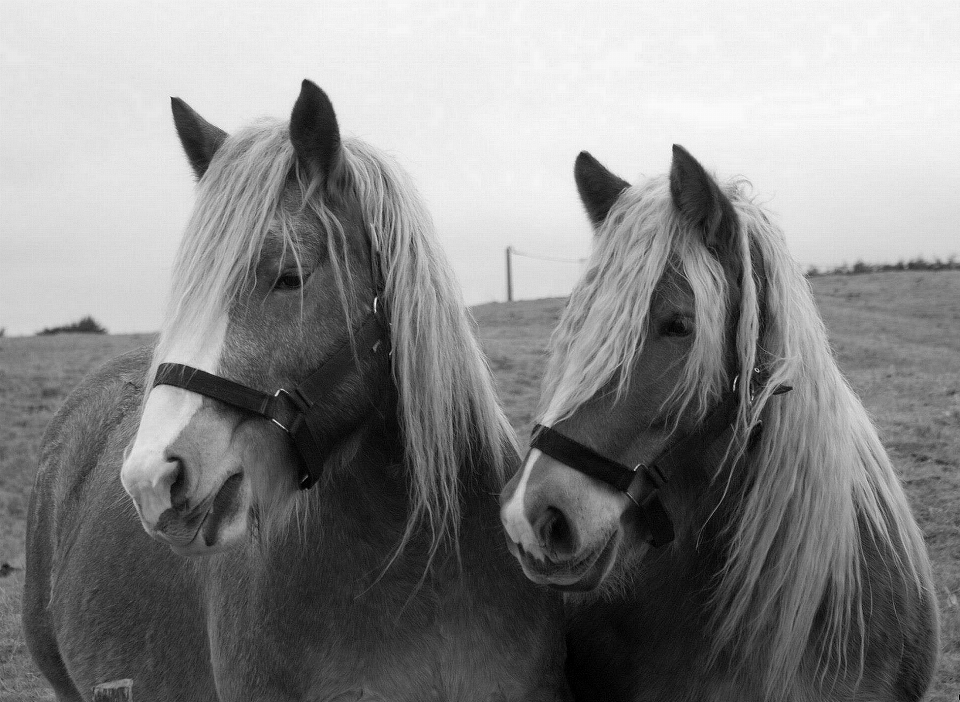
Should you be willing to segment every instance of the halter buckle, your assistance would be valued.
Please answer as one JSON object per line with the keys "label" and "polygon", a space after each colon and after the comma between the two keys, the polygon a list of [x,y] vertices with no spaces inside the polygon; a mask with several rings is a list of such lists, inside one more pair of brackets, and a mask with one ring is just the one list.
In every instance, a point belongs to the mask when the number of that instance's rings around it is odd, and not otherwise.
{"label": "halter buckle", "polygon": [[644,478],[644,474],[641,470],[645,471],[647,466],[643,463],[638,463],[630,470],[634,475],[627,486],[622,491],[635,506],[641,510],[643,509],[635,494],[635,489],[640,486],[637,484],[638,480],[642,482]]}
{"label": "halter buckle", "polygon": [[[380,322],[385,328],[388,333],[392,333],[392,324],[387,313],[388,311],[384,304],[380,299],[380,295],[375,295],[372,304],[372,313]],[[371,350],[374,353],[378,353],[384,340],[381,339],[376,341]],[[392,343],[389,344],[388,356],[392,359],[394,354],[394,348]]]}
{"label": "halter buckle", "polygon": [[[274,394],[274,399],[279,399],[281,395],[285,396],[289,403],[296,407],[297,403],[291,394],[283,388],[281,386]],[[283,425],[275,416],[270,416],[270,421],[281,429],[287,434],[291,434],[291,428]]]}

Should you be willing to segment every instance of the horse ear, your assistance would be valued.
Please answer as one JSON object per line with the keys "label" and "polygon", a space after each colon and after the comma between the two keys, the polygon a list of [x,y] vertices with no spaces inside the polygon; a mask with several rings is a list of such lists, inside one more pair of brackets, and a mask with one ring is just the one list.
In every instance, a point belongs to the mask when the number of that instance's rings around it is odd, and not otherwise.
{"label": "horse ear", "polygon": [[171,97],[171,105],[175,126],[182,145],[198,180],[204,175],[215,153],[228,136],[224,131],[206,121],[185,102],[179,98]]}
{"label": "horse ear", "polygon": [[575,160],[574,174],[580,198],[595,229],[604,221],[611,208],[623,191],[630,186],[627,182],[612,173],[607,169],[588,152],[582,151]]}
{"label": "horse ear", "polygon": [[673,158],[670,176],[670,190],[674,204],[689,224],[700,231],[707,247],[716,250],[732,245],[735,240],[737,228],[737,217],[732,205],[714,180],[694,157],[682,147],[675,144],[673,148]]}
{"label": "horse ear", "polygon": [[299,163],[311,177],[325,179],[337,164],[341,142],[336,116],[328,96],[315,83],[305,79],[302,83],[301,92],[293,109],[290,122],[290,138],[296,152]]}

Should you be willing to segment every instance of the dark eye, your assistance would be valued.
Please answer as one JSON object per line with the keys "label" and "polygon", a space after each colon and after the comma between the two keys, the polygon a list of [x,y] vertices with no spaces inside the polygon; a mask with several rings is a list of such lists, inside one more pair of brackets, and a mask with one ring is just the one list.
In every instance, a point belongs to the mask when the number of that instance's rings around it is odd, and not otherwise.
{"label": "dark eye", "polygon": [[295,290],[301,288],[303,285],[305,280],[305,276],[301,277],[300,273],[296,271],[289,271],[281,274],[276,280],[274,284],[274,290]]}
{"label": "dark eye", "polygon": [[691,320],[681,315],[676,315],[665,322],[661,328],[661,335],[665,336],[684,337],[690,335],[693,330],[693,326]]}

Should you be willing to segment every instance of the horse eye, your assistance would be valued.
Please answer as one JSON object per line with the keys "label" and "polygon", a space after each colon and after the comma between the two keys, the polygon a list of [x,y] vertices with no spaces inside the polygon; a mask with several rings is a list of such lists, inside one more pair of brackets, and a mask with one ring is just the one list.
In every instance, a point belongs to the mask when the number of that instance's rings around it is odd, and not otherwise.
{"label": "horse eye", "polygon": [[274,284],[274,290],[295,290],[300,288],[303,286],[305,278],[301,277],[301,274],[295,271],[282,273],[276,280]]}
{"label": "horse eye", "polygon": [[665,322],[661,330],[661,335],[666,336],[684,337],[691,334],[693,330],[692,322],[687,318],[680,315],[676,315]]}

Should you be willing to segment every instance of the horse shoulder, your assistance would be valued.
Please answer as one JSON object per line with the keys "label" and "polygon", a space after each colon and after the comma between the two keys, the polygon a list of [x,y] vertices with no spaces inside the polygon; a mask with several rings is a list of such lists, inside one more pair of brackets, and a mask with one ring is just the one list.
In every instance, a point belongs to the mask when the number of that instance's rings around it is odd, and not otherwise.
{"label": "horse shoulder", "polygon": [[143,383],[150,362],[151,348],[143,347],[114,358],[86,377],[68,397],[48,426],[42,440],[33,500],[35,509],[49,513],[53,535],[60,535],[80,501],[87,482],[100,460],[108,443],[118,429],[134,429],[136,410],[142,397]]}
{"label": "horse shoulder", "polygon": [[51,616],[50,599],[56,576],[58,544],[63,533],[64,510],[69,523],[71,498],[77,495],[85,478],[98,463],[100,454],[112,430],[139,398],[150,355],[150,349],[139,349],[115,359],[85,378],[79,387],[72,392],[48,425],[41,444],[38,468],[28,510],[26,542],[27,565],[23,594],[22,617],[26,641],[35,659],[62,699],[80,698],[62,660]]}

